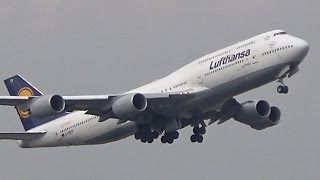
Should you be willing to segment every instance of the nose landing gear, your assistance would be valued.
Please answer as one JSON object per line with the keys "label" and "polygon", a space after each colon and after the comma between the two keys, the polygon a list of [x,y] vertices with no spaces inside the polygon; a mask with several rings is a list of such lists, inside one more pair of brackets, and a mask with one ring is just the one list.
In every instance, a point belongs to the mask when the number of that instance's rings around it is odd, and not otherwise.
{"label": "nose landing gear", "polygon": [[277,92],[281,94],[287,94],[289,91],[288,85],[287,87],[284,83],[284,82],[283,78],[280,78],[278,82],[279,82],[282,84],[277,87]]}
{"label": "nose landing gear", "polygon": [[290,91],[289,90],[288,86],[285,86],[281,85],[277,87],[277,92],[281,94],[286,94]]}

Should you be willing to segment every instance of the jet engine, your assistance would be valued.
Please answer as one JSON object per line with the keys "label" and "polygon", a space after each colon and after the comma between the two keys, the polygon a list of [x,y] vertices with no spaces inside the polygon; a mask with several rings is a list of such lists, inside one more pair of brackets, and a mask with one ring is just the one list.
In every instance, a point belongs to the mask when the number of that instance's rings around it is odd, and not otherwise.
{"label": "jet engine", "polygon": [[118,117],[122,119],[128,119],[133,117],[141,112],[143,112],[147,107],[147,100],[144,95],[138,93],[136,94],[127,94],[115,100],[115,101],[112,106],[112,110],[114,114]]}
{"label": "jet engine", "polygon": [[234,119],[242,123],[249,125],[253,128],[257,130],[261,130],[275,125],[279,123],[281,116],[281,112],[279,108],[275,107],[276,106],[270,107],[269,102],[262,100],[258,101],[249,101],[242,104],[238,112],[234,115]]}
{"label": "jet engine", "polygon": [[65,102],[62,96],[58,95],[43,95],[45,96],[40,96],[34,99],[29,107],[30,114],[33,116],[41,118],[44,117],[60,113],[64,111],[65,107]]}

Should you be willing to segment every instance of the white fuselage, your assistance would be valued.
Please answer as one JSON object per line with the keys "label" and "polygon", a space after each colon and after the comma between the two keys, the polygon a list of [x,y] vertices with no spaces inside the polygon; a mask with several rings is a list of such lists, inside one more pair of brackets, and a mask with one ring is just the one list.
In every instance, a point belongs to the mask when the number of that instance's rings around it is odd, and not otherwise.
{"label": "white fuselage", "polygon": [[[255,88],[262,86],[279,78],[279,76],[297,67],[306,55],[309,47],[305,41],[288,34],[276,34],[283,31],[276,30],[268,32],[238,43],[202,57],[186,65],[169,75],[161,79],[128,92],[147,93],[165,93],[176,92],[195,93],[194,98],[178,105],[182,108],[188,109],[194,107],[199,107],[203,111],[214,108],[227,99]],[[135,122],[129,121],[123,123],[116,119],[111,118],[103,122],[98,122],[99,116],[87,115],[85,111],[76,111],[55,120],[37,127],[28,131],[47,131],[46,135],[38,139],[30,141],[19,141],[20,147],[41,147],[64,146],[76,145],[97,144],[106,143],[119,140],[132,135],[137,131],[137,126]]]}

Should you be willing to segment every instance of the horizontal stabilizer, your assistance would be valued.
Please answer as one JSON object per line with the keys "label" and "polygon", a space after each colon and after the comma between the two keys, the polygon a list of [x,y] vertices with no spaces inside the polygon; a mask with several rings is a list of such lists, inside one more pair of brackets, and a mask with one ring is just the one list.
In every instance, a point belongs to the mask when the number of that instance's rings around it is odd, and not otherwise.
{"label": "horizontal stabilizer", "polygon": [[14,140],[31,140],[39,138],[43,136],[46,132],[42,131],[44,132],[6,132],[0,133],[0,141],[1,139]]}

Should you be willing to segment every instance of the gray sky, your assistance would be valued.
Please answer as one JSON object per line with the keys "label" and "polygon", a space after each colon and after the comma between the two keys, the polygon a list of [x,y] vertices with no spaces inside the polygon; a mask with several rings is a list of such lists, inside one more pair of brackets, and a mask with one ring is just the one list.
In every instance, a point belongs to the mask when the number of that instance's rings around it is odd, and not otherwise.
{"label": "gray sky", "polygon": [[[167,74],[201,56],[250,37],[274,29],[283,29],[308,41],[311,47],[309,54],[301,66],[301,71],[291,79],[286,81],[290,88],[289,95],[280,95],[276,93],[276,82],[237,97],[241,101],[256,99],[265,99],[281,108],[283,115],[280,125],[259,132],[232,120],[220,126],[214,125],[209,127],[203,144],[192,144],[189,139],[192,129],[188,128],[181,130],[180,137],[173,145],[163,145],[158,141],[152,144],[143,144],[131,137],[115,143],[93,146],[33,149],[21,149],[12,141],[0,141],[0,179],[170,179],[315,179],[320,179],[320,159],[319,130],[320,122],[318,116],[320,87],[318,83],[319,61],[317,54],[320,40],[319,2],[315,0],[300,1],[296,0],[277,0],[259,1],[255,0],[197,1],[174,1],[170,0],[152,1],[132,0],[128,1],[44,0],[39,1],[33,0],[25,1],[4,0],[0,2],[0,79],[19,73],[25,77],[46,93],[57,93],[63,95],[104,94],[121,92],[142,85]],[[1,131],[19,131],[23,129],[13,108],[1,107]],[[0,91],[4,96],[8,94],[2,83]]]}

